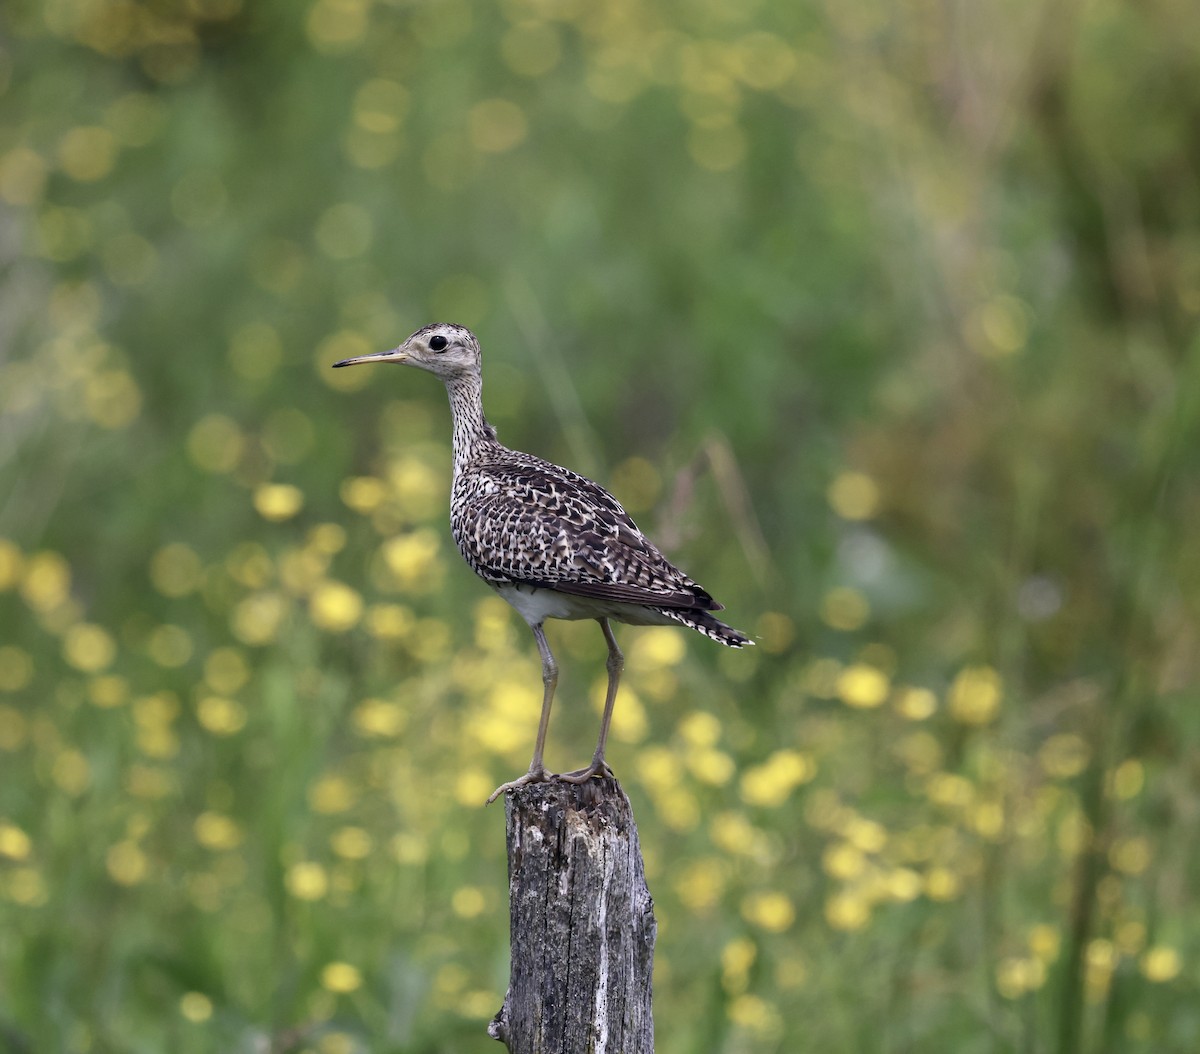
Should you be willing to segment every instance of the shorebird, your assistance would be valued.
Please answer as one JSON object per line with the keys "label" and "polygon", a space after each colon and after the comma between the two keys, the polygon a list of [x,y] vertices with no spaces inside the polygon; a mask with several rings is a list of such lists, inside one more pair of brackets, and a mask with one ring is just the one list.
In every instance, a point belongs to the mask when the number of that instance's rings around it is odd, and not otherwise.
{"label": "shorebird", "polygon": [[[421,328],[393,350],[345,359],[333,364],[336,368],[365,363],[399,363],[428,371],[443,380],[449,397],[453,427],[453,477],[450,506],[451,532],[466,563],[527,621],[541,656],[544,694],[534,751],[528,772],[496,789],[487,801],[529,783],[557,780],[580,784],[596,776],[612,776],[604,758],[607,738],[624,661],[609,621],[638,625],[680,624],[736,649],[754,643],[748,636],[712,616],[724,606],[661,554],[608,491],[580,474],[501,444],[482,410],[482,356],[476,336],[460,324],[436,323]],[[593,619],[599,622],[608,647],[608,685],[598,741],[589,766],[557,776],[546,771],[542,757],[559,670],[542,627],[548,619]]]}

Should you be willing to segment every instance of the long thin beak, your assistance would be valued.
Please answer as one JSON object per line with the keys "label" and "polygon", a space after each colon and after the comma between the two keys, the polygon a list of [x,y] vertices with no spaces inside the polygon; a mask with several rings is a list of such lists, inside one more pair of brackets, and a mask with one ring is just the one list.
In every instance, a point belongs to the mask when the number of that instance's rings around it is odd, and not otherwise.
{"label": "long thin beak", "polygon": [[402,346],[387,351],[349,358],[333,363],[334,368],[363,363],[388,362],[405,362],[408,357]]}

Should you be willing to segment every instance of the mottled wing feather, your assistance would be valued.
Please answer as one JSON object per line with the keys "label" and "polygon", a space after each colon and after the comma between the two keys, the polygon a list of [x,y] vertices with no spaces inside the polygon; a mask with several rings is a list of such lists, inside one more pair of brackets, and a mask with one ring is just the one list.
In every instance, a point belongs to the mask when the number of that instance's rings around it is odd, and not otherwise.
{"label": "mottled wing feather", "polygon": [[598,599],[682,609],[720,610],[711,596],[665,558],[644,535],[613,496],[589,479],[533,456],[514,452],[502,462],[469,466],[456,480],[452,497],[452,527],[457,544],[469,565],[485,580],[495,583],[522,583]]}

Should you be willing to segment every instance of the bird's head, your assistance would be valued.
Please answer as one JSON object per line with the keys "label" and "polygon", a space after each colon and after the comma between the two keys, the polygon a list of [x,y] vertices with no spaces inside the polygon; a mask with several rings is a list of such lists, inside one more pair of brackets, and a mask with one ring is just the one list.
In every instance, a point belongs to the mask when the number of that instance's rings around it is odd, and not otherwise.
{"label": "bird's head", "polygon": [[434,323],[418,330],[396,348],[387,351],[344,359],[332,365],[340,367],[363,363],[390,362],[414,366],[435,374],[444,381],[479,373],[481,366],[481,353],[477,339],[468,328],[450,323]]}

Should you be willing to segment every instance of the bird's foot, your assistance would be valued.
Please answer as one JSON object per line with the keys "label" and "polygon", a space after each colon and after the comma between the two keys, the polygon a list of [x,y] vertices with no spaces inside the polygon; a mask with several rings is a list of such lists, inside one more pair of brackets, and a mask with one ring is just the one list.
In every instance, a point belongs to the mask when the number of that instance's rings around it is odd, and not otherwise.
{"label": "bird's foot", "polygon": [[512,781],[503,784],[494,790],[484,804],[489,805],[506,792],[517,789],[532,783],[549,782],[557,777],[547,771],[542,767],[532,768],[524,775]]}
{"label": "bird's foot", "polygon": [[575,784],[582,784],[594,777],[615,779],[615,775],[603,758],[593,760],[588,767],[559,775],[554,778],[560,781]]}

